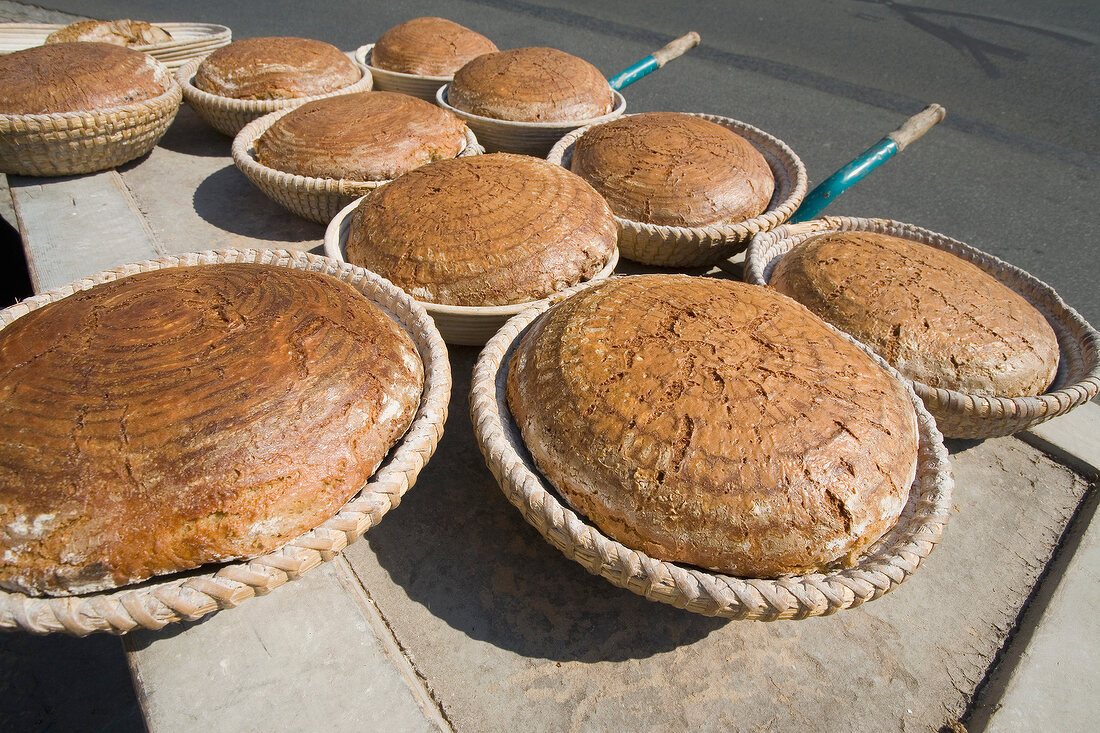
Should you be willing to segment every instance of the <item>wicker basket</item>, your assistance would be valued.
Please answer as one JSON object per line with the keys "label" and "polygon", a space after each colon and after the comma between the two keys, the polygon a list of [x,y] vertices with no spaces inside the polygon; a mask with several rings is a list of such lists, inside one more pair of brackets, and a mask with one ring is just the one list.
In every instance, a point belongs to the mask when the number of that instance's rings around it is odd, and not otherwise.
{"label": "wicker basket", "polygon": [[612,111],[606,115],[569,123],[525,122],[502,120],[469,113],[448,105],[447,98],[448,85],[437,89],[435,100],[439,105],[455,114],[473,129],[487,152],[510,152],[545,157],[552,147],[565,134],[577,128],[611,120],[621,116],[625,110],[626,101],[618,91],[612,90],[614,102]]}
{"label": "wicker basket", "polygon": [[[469,306],[449,305],[417,301],[434,320],[447,344],[480,346],[484,344],[512,317],[529,308],[545,303],[545,299],[498,306]],[[353,213],[361,199],[353,202],[339,212],[328,225],[324,239],[324,250],[327,257],[346,263],[346,243]],[[594,275],[589,282],[605,279],[612,274],[618,262],[619,253],[615,248],[611,257],[601,270]]]}
{"label": "wicker basket", "polygon": [[373,81],[370,71],[356,63],[363,75],[357,82],[327,94],[272,100],[235,99],[205,92],[194,86],[193,79],[202,59],[193,59],[178,69],[176,77],[183,91],[184,98],[206,122],[223,134],[233,137],[250,122],[263,116],[282,109],[295,107],[307,102],[331,96],[372,90]]}
{"label": "wicker basket", "polygon": [[378,90],[399,92],[435,103],[437,91],[452,80],[453,76],[435,76],[419,75],[388,70],[375,67],[370,64],[371,54],[374,44],[368,44],[357,49],[355,53],[355,60],[370,71],[374,79],[375,85]]}
{"label": "wicker basket", "polygon": [[361,268],[300,252],[253,250],[225,250],[182,255],[134,264],[94,275],[0,311],[0,328],[33,310],[77,292],[139,272],[191,265],[234,262],[255,262],[329,274],[349,284],[386,311],[411,335],[425,366],[425,382],[421,403],[411,426],[359,494],[347,502],[334,517],[273,552],[248,561],[234,562],[154,579],[138,585],[73,597],[39,598],[0,590],[0,629],[19,629],[36,633],[63,632],[80,636],[99,630],[119,634],[138,628],[157,629],[179,620],[193,620],[217,610],[234,607],[248,598],[267,593],[335,556],[381,520],[415,482],[418,473],[431,456],[441,436],[447,412],[451,381],[447,351],[432,321],[414,301],[394,286]]}
{"label": "wicker basket", "polygon": [[913,385],[945,436],[957,438],[987,438],[1008,435],[1028,428],[1065,413],[1100,393],[1100,335],[1049,286],[1020,269],[958,241],[925,229],[891,220],[844,217],[825,217],[803,223],[784,226],[755,238],[749,248],[745,265],[745,279],[752,283],[766,285],[777,262],[785,253],[815,234],[840,231],[868,231],[897,236],[941,249],[974,264],[1022,296],[1042,313],[1055,331],[1060,349],[1060,364],[1054,381],[1043,395],[1028,397],[1006,398],[984,396],[937,388],[918,382]]}
{"label": "wicker basket", "polygon": [[[295,108],[287,108],[264,116],[246,125],[233,140],[232,157],[238,168],[273,201],[299,216],[326,225],[342,208],[384,183],[388,180],[366,181],[320,178],[290,174],[261,164],[256,157],[255,143],[277,120]],[[466,144],[456,157],[475,155],[483,152],[473,132],[465,127]]]}
{"label": "wicker basket", "polygon": [[[208,23],[165,22],[152,24],[167,30],[173,40],[154,44],[132,47],[136,50],[148,53],[170,69],[175,70],[192,59],[203,57],[232,41],[229,27]],[[0,55],[44,44],[48,35],[64,27],[58,24],[0,23]]]}
{"label": "wicker basket", "polygon": [[[591,572],[643,596],[701,614],[746,620],[798,619],[829,614],[878,598],[904,581],[940,540],[949,517],[953,486],[947,452],[933,420],[911,389],[907,388],[917,413],[920,440],[916,478],[898,523],[885,536],[865,551],[855,567],[829,572],[769,579],[732,577],[694,567],[662,561],[610,539],[564,503],[534,465],[506,403],[505,391],[509,362],[527,326],[553,303],[558,302],[580,288],[561,293],[509,321],[488,343],[476,363],[471,386],[472,421],[482,453],[506,496],[547,541]],[[877,357],[872,357],[901,381],[901,377]]]}
{"label": "wicker basket", "polygon": [[168,71],[169,88],[158,97],[112,108],[86,112],[43,114],[0,114],[0,172],[31,176],[58,176],[88,173],[112,168],[138,158],[152,150],[174,120],[181,102],[181,89]]}
{"label": "wicker basket", "polygon": [[[790,218],[805,197],[807,186],[807,171],[801,160],[786,143],[755,127],[733,119],[708,114],[688,113],[723,126],[746,139],[762,153],[772,171],[775,181],[775,190],[766,210],[758,216],[742,222],[701,227],[687,227],[656,225],[616,217],[619,227],[619,247],[624,258],[650,265],[680,267],[712,265],[745,249],[753,235],[772,229]],[[587,131],[586,127],[570,132],[554,145],[546,159],[569,169],[575,142]]]}

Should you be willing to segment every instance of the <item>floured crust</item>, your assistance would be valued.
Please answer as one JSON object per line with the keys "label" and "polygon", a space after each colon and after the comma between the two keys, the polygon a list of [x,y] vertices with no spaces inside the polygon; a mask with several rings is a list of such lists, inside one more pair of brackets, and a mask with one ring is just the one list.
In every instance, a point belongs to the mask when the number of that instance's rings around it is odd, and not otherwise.
{"label": "floured crust", "polygon": [[568,122],[581,121],[611,113],[614,101],[608,82],[595,66],[584,60],[553,48],[528,47],[502,51],[477,57],[457,71],[448,92],[448,103],[455,108],[477,115],[504,120],[531,122]]}
{"label": "floured crust", "polygon": [[305,104],[277,120],[255,143],[258,159],[263,165],[292,174],[322,178],[370,181],[388,180],[433,161],[454,157],[466,146],[465,125],[451,113],[425,101],[397,93],[373,91],[329,97]]}
{"label": "floured crust", "polygon": [[45,40],[46,44],[69,42],[101,42],[130,47],[150,45],[172,41],[172,36],[165,29],[144,21],[121,19],[110,21],[93,20],[79,21],[68,25],[50,34]]}
{"label": "floured crust", "polygon": [[763,288],[735,282],[675,275],[653,275],[613,279],[586,289],[550,309],[532,324],[509,364],[507,402],[539,470],[574,507],[614,540],[658,558],[749,578],[818,571],[835,562],[848,563],[897,522],[915,476],[918,440],[915,410],[906,391],[863,352],[796,303]]}
{"label": "floured crust", "polygon": [[83,42],[79,43],[59,43],[35,47],[0,56],[0,114],[37,114],[85,112],[107,109],[158,97],[169,89],[171,82],[170,71],[147,54],[106,43]]}
{"label": "floured crust", "polygon": [[1055,377],[1060,354],[1055,333],[1044,317],[1022,297],[973,264],[937,248],[904,239],[870,232],[842,232],[819,235],[801,244],[778,261],[769,285],[803,303],[818,315],[861,340],[908,377],[931,386],[987,396],[1018,397],[1041,394]]}
{"label": "floured crust", "polygon": [[317,40],[289,37],[260,37],[235,41],[215,51],[199,65],[193,80],[194,87],[209,93],[231,98],[265,100],[304,97],[330,93],[353,84],[362,78],[362,70],[335,46]]}
{"label": "floured crust", "polygon": [[382,275],[420,301],[467,306],[503,305],[539,299],[592,277],[610,260],[617,242],[617,227],[609,206],[587,183],[567,170],[535,157],[500,153],[440,161],[415,170],[373,191],[356,209],[348,231],[347,254],[350,261]]}
{"label": "floured crust", "polygon": [[388,30],[380,36],[371,52],[370,66],[397,72],[427,76],[450,77],[465,64],[480,55],[498,51],[497,45],[483,35],[450,20],[436,17],[422,17],[409,20]]}
{"label": "floured crust", "polygon": [[61,595],[106,589],[209,563],[261,555],[327,520],[363,485],[410,423],[420,402],[424,372],[413,342],[396,323],[347,284],[321,274],[253,264],[231,264],[157,270],[104,284],[33,311],[0,331],[0,587],[24,593]]}
{"label": "floured crust", "polygon": [[570,168],[591,183],[608,201],[616,215],[634,221],[658,225],[689,227],[741,222],[759,215],[766,209],[774,192],[774,176],[765,158],[751,143],[727,128],[696,116],[681,113],[655,112],[624,117],[591,128],[576,142]]}

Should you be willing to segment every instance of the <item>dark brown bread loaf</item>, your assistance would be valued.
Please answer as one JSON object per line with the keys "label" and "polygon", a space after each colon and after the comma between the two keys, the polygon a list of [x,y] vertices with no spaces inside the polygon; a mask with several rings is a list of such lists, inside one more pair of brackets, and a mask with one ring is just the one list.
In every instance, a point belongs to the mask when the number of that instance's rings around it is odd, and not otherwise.
{"label": "dark brown bread loaf", "polygon": [[693,115],[668,112],[653,112],[624,117],[591,128],[576,142],[570,168],[591,183],[605,198],[617,216],[634,221],[660,225],[692,227],[746,221],[765,211],[774,191],[774,176],[764,156],[749,142],[728,128]]}
{"label": "dark brown bread loaf", "polygon": [[424,372],[414,345],[398,325],[348,285],[321,274],[251,263],[157,270],[104,284],[35,310],[0,332],[0,587],[33,594],[81,593],[109,588],[208,563],[261,555],[325,521],[368,480],[394,441],[408,428],[420,400]]}
{"label": "dark brown bread loaf", "polygon": [[906,376],[934,387],[990,396],[1015,397],[1040,394],[1051,382],[1057,370],[1059,351],[1056,336],[1044,317],[1022,297],[979,268],[945,251],[917,242],[870,232],[839,232],[812,237],[783,257],[774,270],[769,285],[803,303],[818,315],[867,344]]}
{"label": "dark brown bread loaf", "polygon": [[497,46],[485,36],[450,20],[436,17],[422,17],[409,20],[386,31],[377,41],[371,52],[370,66],[397,72],[427,76],[450,77],[465,64],[480,55],[497,51]]}
{"label": "dark brown bread loaf", "polygon": [[110,21],[92,20],[80,21],[70,24],[48,35],[44,43],[81,42],[102,42],[129,47],[144,46],[172,41],[172,36],[164,29],[144,21],[123,19]]}
{"label": "dark brown bread loaf", "polygon": [[504,305],[538,299],[592,277],[609,261],[617,243],[617,227],[607,203],[581,178],[542,159],[512,154],[492,154],[439,161],[406,174],[369,194],[356,210],[349,229],[347,252],[350,261],[385,276],[419,301],[468,306]]}
{"label": "dark brown bread loaf", "polygon": [[362,78],[362,70],[336,47],[322,41],[291,37],[259,37],[235,41],[213,52],[198,67],[193,82],[196,88],[209,93],[231,98],[264,100],[294,98],[326,94],[347,87]]}
{"label": "dark brown bread loaf", "polygon": [[477,57],[457,71],[448,92],[448,103],[456,108],[473,114],[504,120],[531,122],[575,122],[600,116],[612,112],[613,100],[609,84],[598,69],[583,59],[552,48],[529,47],[502,51]]}
{"label": "dark brown bread loaf", "polygon": [[896,523],[915,475],[918,440],[915,408],[900,382],[875,364],[867,354],[796,303],[766,289],[741,283],[676,275],[650,275],[609,280],[586,289],[550,309],[532,324],[508,366],[507,402],[539,470],[575,508],[613,539],[660,559],[691,564],[733,575],[763,577],[819,571],[834,562],[848,563]]}
{"label": "dark brown bread loaf", "polygon": [[90,43],[60,43],[36,47],[0,56],[0,114],[39,114],[95,111],[115,107],[158,97],[169,89],[171,82],[170,71],[146,54],[111,44]]}
{"label": "dark brown bread loaf", "polygon": [[423,100],[392,92],[363,92],[330,97],[307,103],[279,119],[256,142],[257,157],[262,164],[288,173],[313,177],[365,181],[387,180],[436,160],[455,157],[466,145],[465,125],[451,113]]}

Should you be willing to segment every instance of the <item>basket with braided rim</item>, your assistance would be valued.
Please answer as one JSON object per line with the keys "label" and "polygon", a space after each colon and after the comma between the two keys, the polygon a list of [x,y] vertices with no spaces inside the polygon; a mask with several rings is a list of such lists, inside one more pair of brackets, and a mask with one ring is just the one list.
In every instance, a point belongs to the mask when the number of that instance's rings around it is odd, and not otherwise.
{"label": "basket with braided rim", "polygon": [[359,80],[347,86],[325,94],[281,99],[236,99],[206,92],[194,86],[193,79],[198,68],[204,59],[195,59],[180,67],[176,72],[176,78],[182,89],[184,99],[205,121],[221,133],[233,137],[250,122],[278,110],[299,106],[304,103],[331,96],[372,90],[373,78],[365,66],[355,63],[362,74]]}
{"label": "basket with braided rim", "polygon": [[955,438],[988,438],[1009,435],[1063,414],[1097,396],[1100,391],[1100,335],[1048,285],[1023,270],[961,242],[923,228],[891,220],[832,216],[797,224],[785,225],[755,238],[749,247],[744,268],[746,281],[766,286],[780,257],[810,237],[824,232],[859,231],[881,233],[914,241],[943,250],[975,265],[1023,297],[1043,315],[1055,332],[1059,346],[1060,362],[1054,381],[1042,395],[1022,397],[993,397],[934,387],[914,381],[914,389],[934,416],[942,434]]}
{"label": "basket with braided rim", "polygon": [[[471,416],[481,451],[505,495],[548,542],[591,572],[647,598],[701,614],[743,620],[799,619],[829,614],[876,599],[904,581],[940,540],[949,517],[953,486],[946,448],[933,420],[910,387],[906,387],[917,414],[920,441],[916,476],[907,502],[896,525],[863,553],[853,568],[774,579],[740,578],[653,558],[609,538],[564,503],[534,465],[508,407],[505,394],[509,361],[528,325],[545,310],[585,286],[577,286],[513,318],[491,339],[477,360],[471,386]],[[871,358],[901,381],[906,381],[873,353]]]}
{"label": "basket with braided rim", "polygon": [[385,91],[395,91],[419,98],[436,104],[436,91],[453,80],[453,74],[449,76],[439,76],[421,75],[395,71],[371,66],[371,53],[375,44],[371,43],[358,48],[355,53],[355,60],[371,72],[377,89]]}
{"label": "basket with braided rim", "polygon": [[[807,186],[807,174],[804,164],[789,146],[781,140],[749,124],[726,117],[700,113],[685,113],[719,124],[746,139],[764,156],[775,178],[775,191],[765,211],[755,217],[741,222],[692,227],[657,225],[616,217],[619,228],[619,246],[623,257],[649,265],[684,267],[710,265],[743,251],[753,235],[772,229],[790,218],[805,197]],[[569,168],[575,144],[591,125],[570,132],[554,145],[547,157],[550,162]]]}
{"label": "basket with braided rim", "polygon": [[0,328],[27,313],[74,293],[139,272],[203,264],[249,262],[324,273],[346,282],[390,315],[411,336],[424,365],[425,379],[421,402],[411,425],[361,491],[342,506],[337,515],[272,552],[250,560],[233,562],[155,578],[137,585],[71,597],[36,597],[0,590],[0,630],[21,630],[37,633],[62,632],[80,636],[101,630],[121,635],[136,628],[157,629],[176,621],[193,620],[220,609],[231,608],[256,595],[263,595],[334,557],[382,519],[383,515],[398,504],[434,451],[441,436],[447,413],[451,379],[447,350],[431,319],[416,302],[389,282],[361,268],[306,253],[277,250],[220,250],[166,257],[105,271],[37,296],[0,311]]}
{"label": "basket with braided rim", "polygon": [[[342,209],[356,199],[387,182],[389,180],[365,181],[311,177],[287,173],[260,163],[256,155],[255,142],[279,119],[295,109],[288,108],[264,116],[249,123],[235,136],[231,151],[236,166],[266,195],[280,205],[299,216],[325,225]],[[465,146],[456,157],[474,156],[483,152],[473,132],[466,126],[465,131],[466,141]]]}
{"label": "basket with braided rim", "polygon": [[31,176],[57,176],[81,174],[114,168],[150,152],[165,133],[177,114],[181,101],[181,87],[166,71],[170,84],[162,94],[147,100],[94,111],[44,114],[0,114],[0,172]]}

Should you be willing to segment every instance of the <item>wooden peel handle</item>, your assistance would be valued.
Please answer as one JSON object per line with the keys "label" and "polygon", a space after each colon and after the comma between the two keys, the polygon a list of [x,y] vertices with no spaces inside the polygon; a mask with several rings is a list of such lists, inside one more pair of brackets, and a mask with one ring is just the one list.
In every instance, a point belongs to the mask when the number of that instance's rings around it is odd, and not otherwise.
{"label": "wooden peel handle", "polygon": [[680,56],[700,43],[700,36],[697,32],[692,31],[676,39],[652,54],[659,67]]}
{"label": "wooden peel handle", "polygon": [[896,143],[899,152],[926,133],[935,125],[944,119],[946,111],[943,106],[933,103],[915,115],[909,118],[901,127],[885,136]]}

